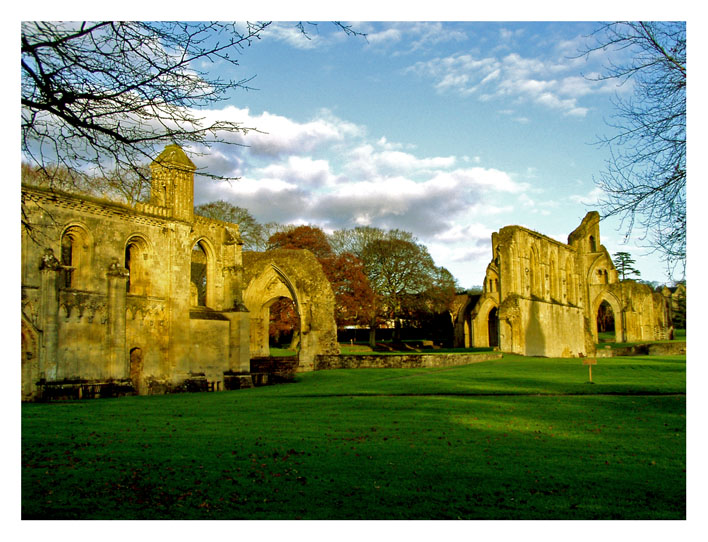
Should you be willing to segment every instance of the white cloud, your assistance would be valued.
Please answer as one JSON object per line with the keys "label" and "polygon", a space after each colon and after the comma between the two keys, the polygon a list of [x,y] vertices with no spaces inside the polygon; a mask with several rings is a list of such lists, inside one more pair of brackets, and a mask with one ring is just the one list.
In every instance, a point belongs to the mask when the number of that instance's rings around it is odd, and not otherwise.
{"label": "white cloud", "polygon": [[403,54],[418,51],[424,48],[446,42],[467,40],[467,33],[453,26],[439,22],[391,22],[374,25],[357,24],[358,30],[366,33],[367,41],[372,48],[381,48],[404,43],[409,44],[405,50],[396,52],[396,54]]}
{"label": "white cloud", "polygon": [[580,204],[587,207],[596,207],[604,194],[604,192],[598,187],[594,187],[589,193],[580,195],[572,195],[568,197],[572,202]]}
{"label": "white cloud", "polygon": [[263,34],[263,39],[273,39],[283,42],[296,49],[313,49],[322,44],[325,40],[323,36],[318,30],[316,26],[310,25],[303,23],[303,29],[298,28],[295,23],[285,23],[273,22]]}
{"label": "white cloud", "polygon": [[314,160],[309,157],[290,156],[286,163],[278,163],[269,165],[263,168],[254,170],[253,175],[263,179],[271,179],[275,182],[284,179],[288,179],[288,184],[301,187],[318,188],[334,184],[336,180],[336,176],[331,171],[329,162],[326,160]]}
{"label": "white cloud", "polygon": [[[542,107],[557,110],[568,116],[585,117],[590,109],[578,104],[578,99],[593,94],[615,91],[617,86],[612,82],[592,80],[592,76],[586,77],[577,75],[579,60],[562,54],[555,59],[525,57],[515,52],[502,57],[477,57],[469,53],[458,53],[418,62],[405,71],[431,79],[434,87],[441,93],[453,92],[463,96],[475,95],[482,101],[504,98],[508,98],[535,103]],[[513,33],[502,28],[502,39],[512,39]],[[517,120],[524,122],[528,120],[524,117]]]}
{"label": "white cloud", "polygon": [[384,44],[397,43],[402,40],[402,33],[400,29],[396,28],[387,28],[380,31],[374,31],[367,33],[367,41],[373,46]]}
{"label": "white cloud", "polygon": [[233,106],[229,106],[219,110],[200,111],[199,116],[205,117],[208,122],[218,121],[239,123],[246,129],[243,133],[222,135],[229,142],[247,146],[251,154],[273,157],[290,154],[309,153],[321,147],[334,143],[343,141],[347,138],[362,135],[362,128],[352,123],[339,119],[326,110],[321,111],[316,118],[307,122],[297,122],[284,116],[265,112],[253,116],[248,109],[241,109]]}
{"label": "white cloud", "polygon": [[515,180],[503,170],[478,166],[482,159],[475,156],[419,156],[412,147],[380,136],[378,140],[367,141],[365,128],[340,120],[324,110],[309,122],[298,122],[286,117],[269,113],[253,115],[246,109],[230,108],[219,113],[229,119],[270,133],[248,132],[239,142],[247,146],[214,150],[194,161],[213,172],[212,166],[240,174],[241,180],[228,183],[200,182],[196,185],[196,204],[222,199],[249,210],[259,222],[302,223],[316,224],[328,230],[366,225],[409,231],[441,253],[446,245],[460,245],[447,256],[451,272],[462,277],[471,270],[470,254],[486,260],[491,230],[476,223],[481,217],[499,215],[513,211],[508,195],[524,196],[531,187]]}
{"label": "white cloud", "polygon": [[412,154],[398,150],[388,150],[398,147],[384,140],[384,151],[377,152],[374,146],[368,143],[355,147],[350,151],[346,168],[349,174],[355,178],[369,178],[386,175],[407,174],[417,174],[452,167],[456,162],[455,156],[442,157],[419,158]]}

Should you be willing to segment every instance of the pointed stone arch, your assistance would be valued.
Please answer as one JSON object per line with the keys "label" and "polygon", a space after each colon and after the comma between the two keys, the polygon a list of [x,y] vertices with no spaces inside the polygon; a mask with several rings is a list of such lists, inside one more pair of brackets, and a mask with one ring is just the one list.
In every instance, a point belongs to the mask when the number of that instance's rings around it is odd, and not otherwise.
{"label": "pointed stone arch", "polygon": [[[475,310],[476,313],[473,318],[473,345],[476,347],[484,347],[499,346],[498,342],[499,330],[499,305],[495,298],[491,296],[486,296],[481,298]],[[497,344],[493,344],[494,340],[490,341],[490,331],[495,327],[496,339]],[[494,320],[490,324],[490,317]]]}
{"label": "pointed stone arch", "polygon": [[72,222],[63,229],[60,239],[60,261],[64,267],[60,284],[60,288],[75,289],[88,289],[91,265],[93,258],[93,238],[89,229],[81,222]]}
{"label": "pointed stone arch", "polygon": [[247,252],[243,253],[244,279],[243,302],[250,314],[250,348],[252,357],[268,355],[268,328],[270,307],[277,298],[286,297],[293,301],[300,319],[301,337],[299,356],[299,371],[313,370],[315,356],[321,354],[338,354],[337,331],[334,315],[334,296],[329,282],[315,256],[307,250],[296,250],[278,249],[263,253]]}
{"label": "pointed stone arch", "polygon": [[214,244],[206,236],[199,236],[192,240],[190,246],[190,282],[191,286],[190,305],[213,308],[217,308],[216,289],[216,270],[217,264],[216,252],[214,248]]}
{"label": "pointed stone arch", "polygon": [[455,332],[454,345],[458,348],[471,348],[474,344],[474,338],[473,319],[475,315],[474,309],[481,295],[470,295],[464,294],[456,297],[462,300],[453,316]]}
{"label": "pointed stone arch", "polygon": [[151,244],[145,236],[138,233],[134,233],[129,236],[125,244],[124,257],[124,266],[129,272],[128,279],[126,282],[127,293],[144,296],[148,296],[153,294],[150,273],[153,254],[153,250]]}
{"label": "pointed stone arch", "polygon": [[597,315],[602,303],[607,302],[612,310],[614,318],[615,336],[615,342],[623,342],[623,338],[624,334],[622,316],[622,302],[611,292],[606,290],[602,292],[596,297],[591,306],[593,318],[591,318],[591,328],[594,342],[598,343]]}

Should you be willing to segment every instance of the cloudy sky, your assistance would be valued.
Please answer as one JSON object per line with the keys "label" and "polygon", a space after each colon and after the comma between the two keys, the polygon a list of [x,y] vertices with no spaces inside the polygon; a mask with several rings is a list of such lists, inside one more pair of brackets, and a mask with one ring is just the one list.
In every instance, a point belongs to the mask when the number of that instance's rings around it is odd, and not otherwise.
{"label": "cloudy sky", "polygon": [[[630,86],[592,80],[608,59],[602,55],[578,55],[596,23],[468,22],[359,22],[352,25],[367,38],[347,37],[331,23],[307,24],[308,38],[291,23],[274,23],[261,40],[243,52],[235,78],[253,78],[248,84],[255,89],[235,91],[224,108],[206,113],[256,128],[238,140],[244,146],[221,149],[194,161],[212,173],[241,177],[231,184],[202,180],[196,186],[196,204],[222,199],[248,209],[258,221],[318,225],[326,231],[363,225],[402,229],[414,233],[429,249],[437,264],[447,267],[464,287],[481,284],[491,253],[491,233],[507,225],[519,224],[564,242],[588,211],[596,208],[598,193],[594,183],[610,153],[596,143],[598,136],[611,133],[607,124],[614,112],[612,98],[630,93]],[[609,251],[630,251],[646,280],[666,280],[664,266],[633,240],[625,246],[618,222],[609,220],[601,224],[602,241]]]}

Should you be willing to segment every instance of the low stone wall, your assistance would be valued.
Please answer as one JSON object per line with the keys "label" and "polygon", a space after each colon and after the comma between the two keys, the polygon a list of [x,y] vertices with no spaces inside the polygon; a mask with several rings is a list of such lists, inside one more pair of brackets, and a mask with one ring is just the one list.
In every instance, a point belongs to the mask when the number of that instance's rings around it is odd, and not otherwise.
{"label": "low stone wall", "polygon": [[296,372],[298,368],[299,358],[295,356],[293,357],[259,357],[250,359],[250,370],[252,374],[263,374],[268,375],[269,383],[291,382],[294,378]]}
{"label": "low stone wall", "polygon": [[40,401],[71,400],[87,399],[105,397],[118,397],[128,395],[134,395],[135,391],[130,380],[119,380],[105,381],[79,379],[75,380],[67,380],[47,382],[41,381],[38,384],[38,393],[36,399]]}
{"label": "low stone wall", "polygon": [[600,358],[623,356],[658,355],[686,355],[686,342],[668,342],[666,343],[653,343],[639,344],[623,347],[610,348],[608,347],[597,349],[595,357]]}
{"label": "low stone wall", "polygon": [[426,368],[459,366],[502,358],[502,354],[498,352],[483,352],[481,353],[457,354],[427,354],[405,355],[321,355],[315,356],[315,363],[314,370],[345,369],[388,368]]}

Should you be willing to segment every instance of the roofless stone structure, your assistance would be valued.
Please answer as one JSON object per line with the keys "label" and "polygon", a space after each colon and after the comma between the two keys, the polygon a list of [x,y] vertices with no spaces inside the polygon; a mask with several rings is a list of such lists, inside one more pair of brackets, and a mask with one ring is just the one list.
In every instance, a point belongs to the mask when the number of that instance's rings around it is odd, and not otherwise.
{"label": "roofless stone structure", "polygon": [[[195,166],[179,146],[169,144],[152,164],[151,200],[134,206],[25,185],[21,192],[30,229],[22,232],[22,397],[26,400],[55,396],[99,396],[125,392],[147,394],[196,388],[224,389],[232,375],[250,372],[252,333],[259,338],[264,330],[252,324],[268,310],[260,305],[252,315],[244,302],[244,288],[250,284],[247,299],[265,295],[257,286],[243,281],[265,270],[244,268],[239,226],[195,215],[193,199]],[[278,260],[278,279],[295,288],[278,292],[297,300],[308,334],[301,370],[311,368],[313,355],[338,353],[333,297],[322,281],[323,273],[315,258],[305,250]],[[322,308],[329,312],[329,320],[321,315]],[[305,280],[302,273],[308,273],[312,280]]]}
{"label": "roofless stone structure", "polygon": [[630,280],[620,282],[614,265],[606,248],[600,244],[599,214],[593,211],[587,214],[580,225],[569,236],[566,244],[520,226],[507,226],[492,235],[492,259],[487,268],[482,297],[458,310],[458,343],[479,347],[498,347],[501,351],[525,355],[556,357],[578,357],[594,355],[598,336],[598,317],[600,312],[611,314],[616,342],[652,341],[668,338],[670,331],[669,313],[664,297],[647,286]]}
{"label": "roofless stone structure", "polygon": [[[301,335],[298,370],[315,370],[318,355],[339,355],[332,289],[315,256],[305,250],[276,250],[263,253],[243,253],[238,225],[194,215],[194,165],[180,147],[171,144],[152,162],[151,200],[133,206],[39,187],[23,186],[22,195],[27,228],[22,229],[22,301],[21,328],[22,399],[27,400],[56,397],[92,397],[130,393],[149,394],[196,389],[228,389],[231,383],[249,374],[251,357],[268,354],[269,307],[282,296],[293,300],[300,320]],[[457,346],[497,347],[502,351],[526,355],[571,357],[593,355],[598,337],[599,314],[611,315],[617,342],[665,339],[670,332],[668,298],[632,281],[620,282],[607,250],[600,243],[599,214],[591,211],[564,244],[520,226],[508,226],[492,235],[492,259],[486,270],[483,294],[457,308]]]}

